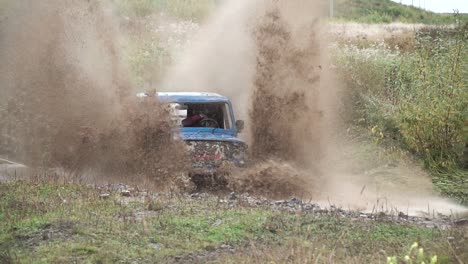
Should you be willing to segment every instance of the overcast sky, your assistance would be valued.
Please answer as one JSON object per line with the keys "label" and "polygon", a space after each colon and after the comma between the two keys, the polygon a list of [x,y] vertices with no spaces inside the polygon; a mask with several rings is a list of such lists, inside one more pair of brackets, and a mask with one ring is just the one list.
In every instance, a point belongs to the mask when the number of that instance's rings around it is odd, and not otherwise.
{"label": "overcast sky", "polygon": [[392,1],[404,4],[409,5],[413,4],[414,6],[424,8],[431,11],[435,12],[444,13],[452,13],[454,9],[458,9],[460,13],[468,13],[468,0],[392,0]]}

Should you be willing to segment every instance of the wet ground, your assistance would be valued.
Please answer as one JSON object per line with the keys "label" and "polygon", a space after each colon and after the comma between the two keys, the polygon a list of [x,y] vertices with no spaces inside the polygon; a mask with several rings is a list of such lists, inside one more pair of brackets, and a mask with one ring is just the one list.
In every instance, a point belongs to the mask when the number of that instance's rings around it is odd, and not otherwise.
{"label": "wet ground", "polygon": [[[365,212],[344,208],[331,204],[325,205],[317,203],[311,200],[305,200],[295,197],[278,200],[255,196],[247,193],[225,192],[219,192],[216,194],[204,192],[196,192],[198,193],[185,194],[181,195],[183,199],[203,201],[217,199],[219,204],[223,204],[230,208],[242,207],[255,208],[262,208],[268,210],[275,210],[287,212],[293,214],[309,214],[319,216],[331,216],[347,217],[357,221],[379,221],[390,222],[400,224],[413,224],[427,228],[435,228],[444,230],[454,227],[468,227],[468,215],[444,215],[440,213],[436,215],[416,216],[409,215],[402,211],[383,211]],[[111,194],[117,192],[121,194],[121,203],[127,203],[144,201],[149,192],[145,190],[133,187],[123,184],[107,184],[108,185],[93,186],[101,191],[101,197],[105,199]],[[157,197],[163,197],[169,195],[166,193],[152,195]]]}
{"label": "wet ground", "polygon": [[[322,191],[310,196],[283,195],[282,199],[277,199],[253,192],[238,193],[225,189],[210,190],[198,189],[196,193],[191,192],[184,194],[188,199],[201,199],[217,197],[220,203],[224,203],[230,206],[264,207],[275,210],[316,214],[337,214],[364,221],[378,219],[391,221],[399,223],[412,223],[425,226],[444,229],[456,225],[463,225],[468,224],[468,209],[450,200],[439,196],[433,191],[430,181],[422,174],[425,172],[394,165],[388,165],[368,170],[361,175],[350,172],[346,173],[330,173],[328,182],[324,183]],[[91,187],[100,189],[104,197],[110,192],[122,192],[122,200],[129,199],[143,199],[148,192],[139,187],[128,183],[128,180],[119,182],[119,179],[112,179],[95,181],[96,177],[85,178],[81,177],[78,181]],[[28,172],[26,166],[4,159],[0,159],[0,181],[9,181],[21,179],[27,179]],[[140,185],[147,189],[149,185],[140,181]]]}

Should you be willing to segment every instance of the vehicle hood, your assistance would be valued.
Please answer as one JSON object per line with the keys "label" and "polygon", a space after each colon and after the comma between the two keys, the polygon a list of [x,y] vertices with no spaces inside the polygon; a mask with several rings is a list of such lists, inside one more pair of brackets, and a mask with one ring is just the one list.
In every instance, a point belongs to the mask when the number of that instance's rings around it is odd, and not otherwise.
{"label": "vehicle hood", "polygon": [[244,143],[242,140],[236,137],[232,134],[230,132],[226,132],[223,130],[218,130],[208,129],[208,131],[202,130],[199,131],[187,130],[182,129],[180,132],[180,136],[182,140],[187,141],[222,141],[235,142]]}

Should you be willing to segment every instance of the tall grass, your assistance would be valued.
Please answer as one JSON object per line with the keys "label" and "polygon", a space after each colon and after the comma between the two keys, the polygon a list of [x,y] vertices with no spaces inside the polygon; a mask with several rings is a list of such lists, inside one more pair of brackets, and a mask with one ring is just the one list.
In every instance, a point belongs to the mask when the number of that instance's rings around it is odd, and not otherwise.
{"label": "tall grass", "polygon": [[444,36],[444,32],[440,31],[420,32],[415,55],[406,57],[401,65],[395,69],[394,75],[388,84],[389,88],[397,91],[398,97],[398,123],[403,139],[408,147],[422,156],[427,165],[434,170],[452,170],[458,166],[462,166],[461,161],[464,154],[466,141],[463,132],[464,122],[468,112],[468,86],[466,78],[467,74],[468,50],[466,43],[468,24],[455,28],[455,32],[448,32],[449,36]]}
{"label": "tall grass", "polygon": [[350,118],[354,121],[358,121],[387,138],[396,140],[399,144],[419,157],[435,176],[434,180],[440,190],[464,202],[468,202],[467,139],[468,95],[467,73],[468,65],[468,49],[466,41],[468,34],[468,23],[460,23],[454,28],[422,29],[416,34],[414,50],[403,53],[397,50],[391,51],[384,43],[362,49],[352,46],[342,46],[336,58],[349,92],[354,113]]}

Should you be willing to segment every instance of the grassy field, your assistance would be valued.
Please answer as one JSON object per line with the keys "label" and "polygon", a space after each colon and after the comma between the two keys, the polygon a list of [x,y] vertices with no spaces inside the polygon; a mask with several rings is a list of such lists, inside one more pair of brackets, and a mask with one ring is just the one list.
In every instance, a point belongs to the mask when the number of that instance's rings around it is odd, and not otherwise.
{"label": "grassy field", "polygon": [[[454,23],[450,15],[435,13],[418,8],[404,5],[388,0],[335,0],[335,17],[339,20],[366,23],[387,23],[396,22],[411,23],[434,24],[449,24]],[[468,18],[464,15],[464,19]]]}
{"label": "grassy field", "polygon": [[[98,263],[134,262],[143,263],[165,261],[163,262],[263,263],[267,262],[316,263],[344,262],[349,263],[385,263],[388,256],[404,257],[413,242],[418,242],[425,248],[424,260],[428,262],[436,254],[440,263],[453,263],[460,259],[467,259],[466,228],[444,230],[408,224],[396,224],[386,220],[356,220],[333,212],[322,215],[298,212],[288,213],[265,207],[255,207],[239,204],[231,205],[213,196],[192,199],[186,196],[159,196],[155,193],[140,192],[133,197],[122,197],[118,191],[108,192],[109,198],[100,198],[103,190],[71,184],[18,182],[14,183],[0,183],[0,263],[68,263],[75,262]],[[411,257],[417,258],[417,249]]]}

